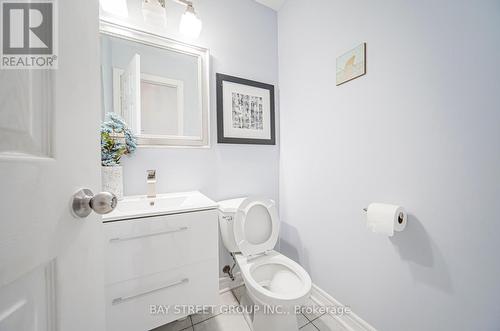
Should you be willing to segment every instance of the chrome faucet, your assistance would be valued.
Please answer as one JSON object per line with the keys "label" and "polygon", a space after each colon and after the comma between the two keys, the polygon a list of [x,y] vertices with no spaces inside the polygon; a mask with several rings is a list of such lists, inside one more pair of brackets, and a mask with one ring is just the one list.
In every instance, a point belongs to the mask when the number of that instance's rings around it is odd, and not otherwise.
{"label": "chrome faucet", "polygon": [[147,170],[147,197],[150,198],[155,198],[156,196],[156,170]]}

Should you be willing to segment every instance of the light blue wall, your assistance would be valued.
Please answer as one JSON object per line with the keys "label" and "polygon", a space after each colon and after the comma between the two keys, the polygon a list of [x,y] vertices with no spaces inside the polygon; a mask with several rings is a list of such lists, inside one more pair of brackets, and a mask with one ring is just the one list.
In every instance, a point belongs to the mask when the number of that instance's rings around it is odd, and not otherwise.
{"label": "light blue wall", "polygon": [[[278,200],[279,146],[251,145],[225,145],[216,143],[216,102],[215,73],[219,72],[276,85],[278,80],[277,43],[277,16],[275,12],[251,0],[206,0],[194,1],[195,8],[203,22],[203,29],[198,40],[192,41],[183,38],[177,31],[180,18],[186,8],[171,1],[167,1],[167,26],[164,30],[154,26],[149,26],[143,22],[141,10],[141,1],[129,0],[129,18],[118,20],[124,24],[131,25],[173,38],[205,47],[210,49],[211,57],[210,83],[211,131],[211,147],[207,149],[171,148],[139,149],[131,159],[124,157],[124,190],[126,195],[146,194],[146,169],[157,169],[158,184],[157,188],[158,192],[169,192],[199,190],[214,200],[219,200],[247,195],[259,195]],[[220,242],[221,266],[230,262],[222,242]]]}
{"label": "light blue wall", "polygon": [[[444,0],[403,1],[289,0],[279,14],[279,58],[281,101],[281,129],[280,200],[282,221],[282,251],[300,261],[307,269],[316,283],[381,331],[411,331],[500,330],[500,219],[498,211],[500,198],[500,64],[500,4],[497,0],[470,1]],[[372,234],[366,229],[363,208],[371,202],[385,202],[403,205],[411,214],[406,231],[390,239]],[[335,87],[335,58],[363,41],[367,42],[367,75],[340,86]]]}

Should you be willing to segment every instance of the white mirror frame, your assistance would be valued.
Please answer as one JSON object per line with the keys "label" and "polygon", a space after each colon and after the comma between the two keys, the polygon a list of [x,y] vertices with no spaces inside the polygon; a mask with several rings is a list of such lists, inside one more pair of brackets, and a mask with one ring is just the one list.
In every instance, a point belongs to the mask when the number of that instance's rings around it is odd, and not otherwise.
{"label": "white mirror frame", "polygon": [[210,127],[209,123],[210,115],[209,88],[209,67],[210,59],[209,50],[205,48],[184,43],[158,35],[128,27],[109,22],[101,19],[100,22],[100,34],[136,42],[146,45],[198,57],[198,69],[199,77],[198,92],[201,100],[202,128],[201,137],[191,136],[177,136],[157,135],[143,134],[137,133],[139,147],[209,147],[210,139]]}

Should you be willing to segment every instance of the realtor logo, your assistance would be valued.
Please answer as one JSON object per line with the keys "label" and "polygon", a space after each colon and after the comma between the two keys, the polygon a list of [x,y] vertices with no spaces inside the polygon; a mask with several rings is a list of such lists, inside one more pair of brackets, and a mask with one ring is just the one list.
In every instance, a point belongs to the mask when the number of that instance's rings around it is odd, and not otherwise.
{"label": "realtor logo", "polygon": [[28,0],[0,0],[1,8],[1,25],[2,51],[0,68],[5,69],[53,69],[57,68],[57,52],[56,5],[55,0],[38,1]]}

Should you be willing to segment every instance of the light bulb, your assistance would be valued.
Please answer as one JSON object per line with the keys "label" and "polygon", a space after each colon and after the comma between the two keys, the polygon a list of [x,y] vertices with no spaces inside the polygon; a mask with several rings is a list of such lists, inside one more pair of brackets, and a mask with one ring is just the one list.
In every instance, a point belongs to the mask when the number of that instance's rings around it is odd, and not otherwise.
{"label": "light bulb", "polygon": [[120,17],[128,17],[128,12],[127,1],[125,0],[100,0],[101,7],[104,11]]}
{"label": "light bulb", "polygon": [[188,37],[193,38],[197,38],[201,31],[202,27],[202,23],[196,14],[192,5],[188,5],[186,12],[182,15],[179,28],[180,33]]}
{"label": "light bulb", "polygon": [[157,25],[164,26],[166,25],[166,12],[164,7],[159,0],[143,0],[142,5],[142,9],[144,20],[153,25]]}

